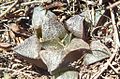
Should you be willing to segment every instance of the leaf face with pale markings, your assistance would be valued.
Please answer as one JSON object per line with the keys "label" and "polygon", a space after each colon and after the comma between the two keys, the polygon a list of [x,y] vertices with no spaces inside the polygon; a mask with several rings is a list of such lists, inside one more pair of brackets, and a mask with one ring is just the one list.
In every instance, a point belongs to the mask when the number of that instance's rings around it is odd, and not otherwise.
{"label": "leaf face with pale markings", "polygon": [[[41,7],[36,7],[34,10],[32,20],[32,27],[36,29],[41,28],[41,32],[42,36],[41,38],[45,41],[46,41],[58,38],[63,38],[65,36],[66,32],[66,31],[63,25],[61,24],[63,23],[61,23],[57,20],[57,16],[53,13],[50,11],[45,12],[47,11]],[[38,33],[37,35],[39,35]]]}

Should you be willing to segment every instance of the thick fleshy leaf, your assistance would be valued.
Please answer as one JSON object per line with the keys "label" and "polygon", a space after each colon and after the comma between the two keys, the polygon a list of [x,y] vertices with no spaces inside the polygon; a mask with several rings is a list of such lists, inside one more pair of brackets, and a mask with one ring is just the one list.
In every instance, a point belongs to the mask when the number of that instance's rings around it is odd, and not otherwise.
{"label": "thick fleshy leaf", "polygon": [[[42,7],[36,7],[34,10],[32,20],[32,27],[36,29],[40,28],[41,30],[40,29],[42,36],[42,37],[44,41],[50,40],[58,38],[63,38],[65,36],[66,32],[66,31],[63,25],[62,26],[62,22],[61,24],[57,19],[57,16],[53,13],[51,11],[47,11]],[[39,35],[38,33],[37,35]]]}
{"label": "thick fleshy leaf", "polygon": [[23,59],[28,61],[29,63],[33,63],[32,64],[44,69],[47,69],[46,65],[44,64],[39,55],[39,53],[41,49],[42,46],[41,45],[39,41],[39,40],[36,35],[34,35],[30,37],[26,39],[25,39],[24,43],[21,44],[13,48],[13,52],[14,50],[17,55],[18,60],[19,59]]}
{"label": "thick fleshy leaf", "polygon": [[62,61],[62,59],[63,59],[65,55],[64,50],[60,49],[62,50],[56,50],[52,49],[54,50],[50,49],[52,50],[47,49],[49,50],[44,50],[40,51],[40,54],[41,58],[46,65],[47,65],[48,70],[52,75],[52,71],[54,71],[59,65]]}
{"label": "thick fleshy leaf", "polygon": [[32,26],[30,26],[36,29],[41,28],[42,28],[42,25],[45,20],[46,18],[46,20],[50,18],[57,18],[57,16],[53,13],[49,11],[47,11],[42,7],[38,7],[34,8],[34,11],[32,17]]}
{"label": "thick fleshy leaf", "polygon": [[65,49],[68,53],[69,52],[76,50],[83,49],[90,49],[88,43],[87,44],[84,40],[77,38],[73,38],[71,42]]}
{"label": "thick fleshy leaf", "polygon": [[90,45],[92,52],[93,53],[88,53],[84,58],[84,63],[87,65],[97,62],[110,56],[111,54],[111,53],[107,47],[103,44],[99,41],[101,40],[96,40],[98,41],[92,41],[91,43],[91,47]]}
{"label": "thick fleshy leaf", "polygon": [[66,21],[66,28],[72,33],[74,33],[72,34],[80,38],[84,38],[85,36],[85,29],[84,31],[85,28],[83,23],[84,21],[84,17],[83,17],[79,15],[76,15],[70,18]]}
{"label": "thick fleshy leaf", "polygon": [[74,62],[74,61],[79,59],[81,57],[86,53],[89,51],[89,45],[81,39],[75,38],[71,41],[71,42],[66,48],[62,49],[56,49],[56,50],[53,48],[40,51],[40,54],[41,58],[43,61],[47,66],[48,67],[48,71],[52,73],[50,74],[54,74],[57,73],[62,72],[62,70],[66,69],[66,70],[70,68],[70,66],[69,68],[70,63]]}
{"label": "thick fleshy leaf", "polygon": [[15,47],[14,48],[13,50],[17,53],[26,57],[34,59],[39,59],[39,54],[38,54],[41,49],[41,45],[39,41],[39,40],[36,35],[34,35],[26,39],[25,40],[23,43]]}
{"label": "thick fleshy leaf", "polygon": [[43,49],[55,49],[55,50],[59,49],[63,49],[64,47],[60,42],[60,40],[58,39],[55,39],[47,41],[41,43]]}
{"label": "thick fleshy leaf", "polygon": [[67,46],[69,43],[70,45],[70,43],[72,39],[72,33],[68,34],[66,34],[64,38],[63,38],[61,42],[65,45],[63,46]]}

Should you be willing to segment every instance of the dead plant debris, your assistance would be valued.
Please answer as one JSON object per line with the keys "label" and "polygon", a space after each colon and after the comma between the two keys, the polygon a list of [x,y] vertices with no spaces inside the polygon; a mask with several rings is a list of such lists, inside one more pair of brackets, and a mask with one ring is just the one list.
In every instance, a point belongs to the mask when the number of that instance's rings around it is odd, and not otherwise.
{"label": "dead plant debris", "polygon": [[0,0],[0,79],[119,79],[120,77],[120,38],[120,1],[118,0]]}

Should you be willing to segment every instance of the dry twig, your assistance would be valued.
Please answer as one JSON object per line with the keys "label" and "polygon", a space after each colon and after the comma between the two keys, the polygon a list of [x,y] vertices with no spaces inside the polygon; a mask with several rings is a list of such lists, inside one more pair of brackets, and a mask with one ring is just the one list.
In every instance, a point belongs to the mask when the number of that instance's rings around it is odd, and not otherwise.
{"label": "dry twig", "polygon": [[[111,17],[113,28],[114,33],[113,34],[113,41],[114,41],[116,46],[114,47],[116,48],[115,51],[119,50],[118,49],[119,46],[120,48],[120,41],[119,40],[117,27],[115,21],[115,17],[112,9],[110,7]],[[110,3],[110,5],[111,5],[111,4]]]}
{"label": "dry twig", "polygon": [[[0,68],[1,72],[2,71],[4,70],[5,71],[10,71],[14,72],[14,76],[16,72],[16,74],[22,74],[29,77],[29,78],[33,79],[33,76],[30,76],[32,75],[21,71],[21,68],[20,70],[16,70],[8,68]],[[26,68],[27,67],[23,68],[22,70]]]}
{"label": "dry twig", "polygon": [[[110,7],[111,16],[113,28],[114,33],[113,34],[113,39],[115,43],[115,48],[114,46],[115,50],[114,48],[113,53],[107,62],[107,63],[104,64],[102,69],[95,74],[91,79],[98,79],[98,78],[108,67],[109,66],[113,68],[112,69],[114,68],[111,66],[111,63],[116,55],[117,51],[118,53],[118,47],[119,49],[120,45],[118,34],[117,27],[115,21],[115,17],[112,9]],[[117,70],[116,73],[118,73]],[[111,4],[110,3],[110,5],[111,5]],[[115,71],[115,70],[114,69],[114,71]]]}
{"label": "dry twig", "polygon": [[25,6],[33,4],[40,4],[44,2],[42,1],[30,1],[32,2],[27,2],[21,3],[21,6]]}
{"label": "dry twig", "polygon": [[8,9],[1,14],[0,15],[0,19],[13,8],[18,2],[18,0],[16,0]]}
{"label": "dry twig", "polygon": [[118,5],[120,5],[120,1],[118,1],[116,2],[111,5],[106,8],[108,9],[113,8]]}
{"label": "dry twig", "polygon": [[109,65],[113,60],[116,55],[116,52],[114,52],[111,56],[107,62],[107,63],[104,64],[102,69],[99,70],[101,71],[99,71],[94,75],[90,78],[93,79],[98,79],[99,76],[107,69]]}
{"label": "dry twig", "polygon": [[120,75],[120,72],[119,72],[114,68],[112,64],[109,63],[109,65],[116,74]]}

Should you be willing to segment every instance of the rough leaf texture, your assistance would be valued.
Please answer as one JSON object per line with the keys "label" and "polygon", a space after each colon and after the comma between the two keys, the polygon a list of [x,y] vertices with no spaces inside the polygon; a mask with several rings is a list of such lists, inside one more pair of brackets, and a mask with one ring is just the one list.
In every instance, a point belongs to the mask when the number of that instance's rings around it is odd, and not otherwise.
{"label": "rough leaf texture", "polygon": [[59,38],[63,38],[66,33],[66,31],[63,25],[62,26],[62,22],[61,24],[57,19],[57,16],[53,13],[51,11],[47,11],[45,10],[41,7],[36,7],[34,10],[33,14],[32,23],[32,27],[36,29],[41,28],[42,36],[43,40],[45,41],[54,39]]}

